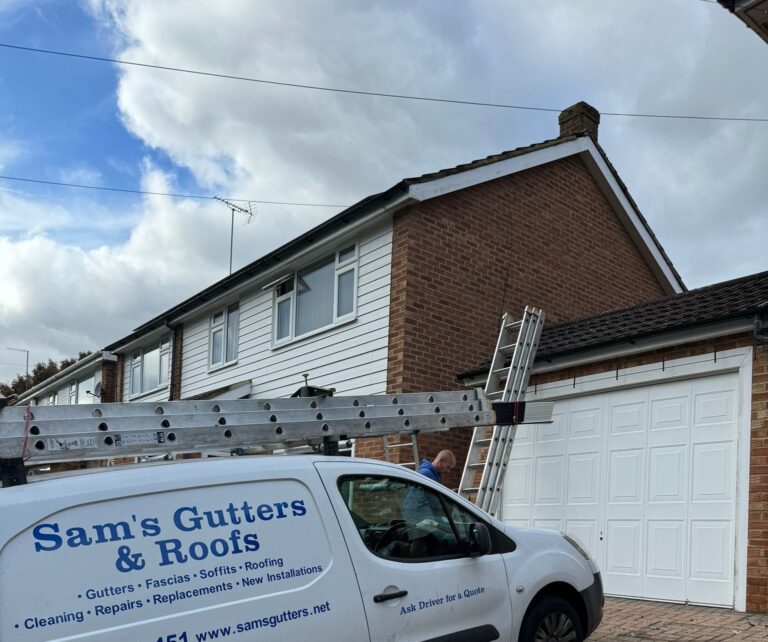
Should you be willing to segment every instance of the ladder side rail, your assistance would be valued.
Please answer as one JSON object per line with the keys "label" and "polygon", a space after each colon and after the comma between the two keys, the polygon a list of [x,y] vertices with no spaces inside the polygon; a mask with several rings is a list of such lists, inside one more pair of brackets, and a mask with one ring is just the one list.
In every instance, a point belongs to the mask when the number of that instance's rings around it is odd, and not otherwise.
{"label": "ladder side rail", "polygon": [[[470,445],[467,455],[459,486],[459,493],[462,494],[466,488],[470,488],[475,476],[475,470],[473,467],[479,460],[480,453],[482,449],[477,443],[483,434],[487,430],[487,426],[475,426],[472,433]],[[497,391],[499,380],[497,376],[494,384],[494,370],[502,366],[504,357],[502,353],[502,347],[504,346],[505,330],[509,322],[510,314],[505,312],[502,316],[499,333],[496,344],[495,352],[490,365],[489,373],[484,390],[485,394],[489,395]]]}
{"label": "ladder side rail", "polygon": [[[488,497],[491,490],[496,481],[500,464],[505,448],[508,432],[508,426],[493,426],[493,442],[490,444],[486,459],[486,464],[483,469],[480,485],[476,501],[479,506],[484,509],[488,504]],[[510,362],[501,400],[505,402],[512,400],[513,388],[516,378],[516,373],[520,368],[521,361],[526,350],[525,337],[529,335],[531,324],[531,315],[527,307],[519,328],[514,350]]]}
{"label": "ladder side rail", "polygon": [[538,345],[543,328],[543,320],[540,313],[532,312],[530,317],[530,321],[525,328],[525,334],[519,343],[520,353],[518,361],[521,366],[514,373],[514,379],[511,385],[511,394],[510,401],[519,401],[523,400],[530,376]]}
{"label": "ladder side rail", "polygon": [[[509,369],[509,372],[502,401],[521,401],[525,393],[543,324],[542,316],[537,308],[526,307],[523,322]],[[498,439],[489,455],[488,461],[483,473],[483,479],[481,483],[480,506],[489,513],[494,514],[500,495],[516,431],[516,426],[502,426],[498,431],[494,427],[494,434],[498,434]]]}

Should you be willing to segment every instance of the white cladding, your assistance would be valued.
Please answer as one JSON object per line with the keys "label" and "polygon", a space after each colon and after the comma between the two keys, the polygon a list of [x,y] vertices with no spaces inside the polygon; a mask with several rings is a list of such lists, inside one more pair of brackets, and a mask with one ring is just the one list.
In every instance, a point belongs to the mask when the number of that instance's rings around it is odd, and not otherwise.
{"label": "white cladding", "polygon": [[[310,385],[335,388],[338,394],[370,394],[385,393],[386,386],[392,241],[392,226],[391,222],[364,233],[358,240],[357,316],[354,320],[278,347],[273,347],[273,292],[271,288],[264,290],[260,286],[240,297],[238,358],[235,364],[216,370],[208,368],[210,312],[184,323],[182,364],[181,398],[188,398],[247,380],[252,380],[252,397],[278,397],[290,395],[303,385],[302,373],[308,373]],[[328,252],[339,248],[328,245]]]}

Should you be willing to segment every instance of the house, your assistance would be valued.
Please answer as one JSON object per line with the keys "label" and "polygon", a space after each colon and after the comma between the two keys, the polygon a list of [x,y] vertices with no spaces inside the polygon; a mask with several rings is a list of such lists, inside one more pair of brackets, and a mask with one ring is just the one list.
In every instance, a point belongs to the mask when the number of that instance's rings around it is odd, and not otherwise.
{"label": "house", "polygon": [[[603,566],[607,592],[627,596],[768,610],[768,528],[766,456],[766,360],[762,322],[765,276],[689,292],[598,142],[599,112],[581,102],[561,113],[557,138],[403,181],[360,202],[150,320],[104,349],[116,356],[116,398],[125,401],[288,396],[304,383],[336,390],[337,394],[373,394],[455,389],[459,372],[470,385],[478,378],[477,366],[493,352],[502,311],[521,311],[528,303],[546,309],[548,323],[532,383],[531,398],[556,400],[554,424],[520,429],[503,498],[502,518],[514,523],[562,528],[581,538]],[[420,451],[427,457],[448,446],[463,460],[469,440],[466,430],[419,436]],[[382,440],[370,439],[355,443],[357,455],[383,457]],[[446,482],[458,486],[458,472]]]}
{"label": "house", "polygon": [[98,351],[88,355],[39,384],[31,388],[18,397],[14,403],[18,405],[60,405],[91,404],[101,402],[113,402],[117,400],[116,380],[117,370],[117,357],[106,351]]}
{"label": "house", "polygon": [[[510,523],[561,529],[579,538],[599,561],[607,594],[716,605],[763,612],[768,610],[768,402],[768,276],[766,272],[545,328],[527,396],[556,402],[552,425],[520,426],[504,483],[502,518]],[[459,375],[467,386],[484,381],[487,365]]]}
{"label": "house", "polygon": [[[559,137],[423,176],[403,180],[386,191],[371,196],[151,320],[105,349],[118,356],[118,396],[125,401],[286,396],[302,385],[305,372],[313,385],[334,388],[338,394],[402,392],[456,387],[455,374],[476,365],[493,350],[500,311],[535,304],[545,308],[550,322],[563,322],[685,290],[681,280],[598,143],[599,112],[581,102],[561,113]],[[467,438],[460,433],[441,436],[439,443],[461,450]],[[358,454],[381,456],[381,443],[358,443]],[[438,442],[425,437],[422,445],[428,453]]]}
{"label": "house", "polygon": [[754,31],[759,36],[768,43],[768,0],[718,0],[719,4],[737,16],[746,26]]}

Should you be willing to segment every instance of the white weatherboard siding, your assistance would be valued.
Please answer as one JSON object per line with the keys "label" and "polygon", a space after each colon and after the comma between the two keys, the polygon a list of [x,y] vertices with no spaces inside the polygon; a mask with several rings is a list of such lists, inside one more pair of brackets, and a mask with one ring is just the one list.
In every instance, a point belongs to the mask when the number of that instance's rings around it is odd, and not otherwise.
{"label": "white weatherboard siding", "polygon": [[[563,530],[582,542],[601,567],[606,594],[743,608],[746,563],[738,541],[746,539],[745,489],[739,487],[738,467],[743,465],[745,442],[748,455],[749,422],[744,420],[744,387],[737,371],[623,387],[620,380],[607,390],[585,395],[561,393],[556,399],[552,423],[519,427],[504,484],[502,516],[507,523]],[[540,390],[537,399],[547,395]]]}
{"label": "white weatherboard siding", "polygon": [[252,396],[263,398],[289,396],[303,384],[302,373],[309,373],[311,385],[336,388],[337,394],[373,394],[385,392],[386,384],[392,233],[391,223],[365,234],[359,241],[357,316],[355,320],[274,349],[272,344],[273,294],[271,289],[263,290],[259,287],[240,298],[239,338],[237,363],[219,370],[208,371],[209,313],[185,323],[181,393],[183,399],[246,380],[252,380]]}

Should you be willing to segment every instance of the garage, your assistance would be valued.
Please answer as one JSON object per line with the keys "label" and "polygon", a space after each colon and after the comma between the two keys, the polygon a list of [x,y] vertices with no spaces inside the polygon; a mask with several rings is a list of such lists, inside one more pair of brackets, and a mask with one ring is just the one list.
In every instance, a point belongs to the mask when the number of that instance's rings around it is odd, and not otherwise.
{"label": "garage", "polygon": [[[605,591],[609,595],[735,607],[746,565],[741,525],[745,512],[737,474],[740,455],[740,371],[715,358],[705,367],[681,362],[596,378],[585,382],[565,381],[541,389],[535,398],[555,400],[554,423],[519,427],[505,480],[501,518],[510,524],[563,530],[581,541],[597,561],[603,573]],[[684,376],[693,366],[698,376]]]}

